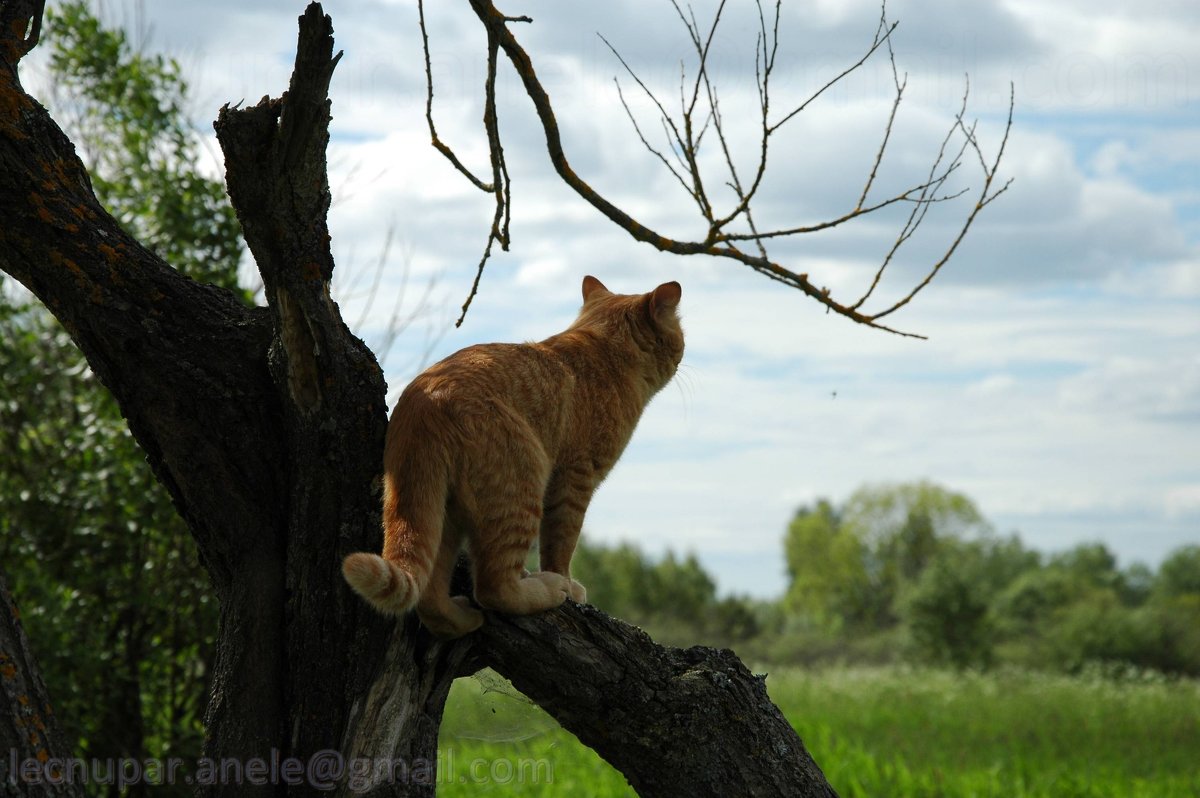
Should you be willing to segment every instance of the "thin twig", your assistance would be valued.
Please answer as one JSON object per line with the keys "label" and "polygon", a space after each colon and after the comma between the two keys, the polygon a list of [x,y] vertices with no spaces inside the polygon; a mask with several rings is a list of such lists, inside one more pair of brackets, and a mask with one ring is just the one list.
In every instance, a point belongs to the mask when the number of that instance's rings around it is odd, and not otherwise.
{"label": "thin twig", "polygon": [[[461,313],[454,326],[461,326],[477,292],[485,266],[491,254],[492,244],[497,241],[505,252],[509,246],[509,232],[511,187],[500,137],[495,92],[495,88],[499,43],[496,30],[488,28],[488,47],[487,74],[485,82],[485,100],[484,123],[489,145],[489,151],[493,177],[492,183],[496,206],[490,231],[469,293],[461,308]],[[504,17],[500,24],[500,28],[512,18]]]}
{"label": "thin twig", "polygon": [[933,197],[922,196],[926,190],[936,185],[940,185],[958,166],[952,164],[947,171],[929,181],[917,185],[889,198],[863,208],[852,210],[840,216],[821,222],[808,225],[753,234],[722,234],[717,237],[717,241],[744,241],[756,238],[767,239],[809,234],[834,228],[854,219],[902,202],[916,203],[921,205],[941,203],[955,199],[963,194],[965,190],[953,194]]}
{"label": "thin twig", "polygon": [[1015,87],[1010,83],[1010,100],[1005,129],[995,159],[989,169],[983,159],[982,151],[972,133],[969,138],[970,144],[979,156],[986,170],[984,185],[980,193],[980,198],[969,214],[957,235],[943,255],[931,268],[923,280],[918,284],[904,297],[885,310],[872,315],[873,320],[889,315],[909,303],[913,297],[928,285],[954,253],[964,238],[980,211],[1008,189],[1012,182],[1011,177],[995,192],[989,193],[1010,135],[1015,101]]}
{"label": "thin twig", "polygon": [[649,152],[659,159],[665,167],[676,179],[688,194],[694,198],[694,192],[687,184],[682,175],[678,173],[674,167],[662,152],[651,145],[643,133],[633,113],[626,100],[619,81],[614,76],[614,83],[616,87],[619,100],[639,139]]}
{"label": "thin twig", "polygon": [[[695,161],[694,144],[691,139],[690,122],[685,116],[685,132],[681,133],[679,128],[656,95],[634,71],[615,48],[600,34],[596,34],[609,49],[642,91],[658,110],[664,130],[682,169],[690,174],[691,185],[667,163],[667,166],[697,204],[702,215],[708,216],[712,211],[699,180],[699,171]],[[634,118],[622,96],[621,100],[632,121]],[[681,71],[681,104],[683,101],[683,85],[685,78]],[[655,149],[646,143],[647,148],[654,154],[659,155]],[[647,142],[643,136],[643,143]]]}
{"label": "thin twig", "polygon": [[[915,219],[918,208],[914,208],[905,226],[882,261],[866,291],[851,307],[856,309],[862,306],[880,284],[883,274],[899,249],[915,230],[915,225],[923,221],[924,214]],[[935,189],[944,183],[961,162],[962,155],[968,143],[965,139],[954,159],[950,160],[950,165],[942,175],[935,177],[935,173],[945,158],[946,149],[957,128],[957,115],[956,122],[947,132],[930,167],[930,172],[925,186]],[[922,188],[921,196],[925,196],[928,189]],[[964,108],[967,100],[964,95]],[[957,196],[964,192],[958,192]]]}
{"label": "thin twig", "polygon": [[[770,102],[770,78],[773,71],[778,47],[779,23],[781,12],[781,0],[777,0],[772,28],[771,42],[768,48],[765,18],[760,0],[756,0],[760,26],[759,36],[756,40],[755,63],[755,74],[759,97],[760,117],[759,159],[754,178],[748,190],[744,191],[738,190],[739,204],[724,217],[713,222],[713,231],[719,231],[741,215],[745,214],[752,233],[756,236],[758,232],[750,221],[750,204],[757,193],[765,176],[767,168],[770,138],[773,131],[769,124]],[[765,256],[760,239],[759,246],[760,252]],[[712,94],[715,100],[715,86]],[[761,51],[761,69],[759,61]]]}
{"label": "thin twig", "polygon": [[354,328],[359,330],[365,322],[372,308],[380,286],[384,270],[393,242],[395,231],[395,223],[388,225],[385,234],[385,240],[377,257],[372,284],[365,303]]}
{"label": "thin twig", "polygon": [[[903,82],[899,77],[895,61],[894,51],[889,37],[887,41],[887,49],[895,90],[895,94],[882,139],[869,175],[856,207],[861,208],[865,202],[876,177],[890,139],[896,117],[907,83],[907,74]],[[887,29],[886,6],[882,6],[879,26],[878,30]]]}
{"label": "thin twig", "polygon": [[467,297],[462,306],[460,315],[455,323],[455,327],[460,327],[465,319],[466,314],[473,300],[477,293],[486,262],[490,256],[492,243],[496,240],[494,235],[489,233],[483,254],[477,266],[477,270]]}
{"label": "thin twig", "polygon": [[432,113],[434,90],[429,43],[425,22],[424,9],[424,0],[418,0],[419,25],[422,39],[427,84],[426,115],[427,122],[431,137],[431,144],[436,149],[461,173],[474,185],[482,191],[492,193],[495,189],[493,184],[485,183],[475,176],[458,158],[451,148],[439,139],[435,126]]}
{"label": "thin twig", "polygon": [[826,83],[799,105],[769,128],[774,132],[800,113],[829,89],[860,68],[884,42],[889,40],[899,23],[893,23],[882,37],[877,36],[870,48],[858,61],[845,69]]}

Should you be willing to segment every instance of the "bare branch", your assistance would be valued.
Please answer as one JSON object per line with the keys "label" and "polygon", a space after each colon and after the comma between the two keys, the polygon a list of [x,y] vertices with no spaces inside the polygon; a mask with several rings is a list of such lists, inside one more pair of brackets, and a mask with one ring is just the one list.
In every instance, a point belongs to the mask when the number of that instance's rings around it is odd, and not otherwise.
{"label": "bare branch", "polygon": [[[394,292],[393,304],[388,322],[376,345],[372,347],[381,365],[385,366],[396,341],[419,320],[430,312],[431,298],[437,283],[437,277],[433,276],[428,279],[420,296],[410,307],[409,296],[409,284],[412,266],[411,257],[406,254],[403,260],[399,289]],[[434,347],[445,334],[445,326],[429,324],[425,331],[425,345],[421,354],[414,358],[417,371],[428,361]]]}
{"label": "bare branch", "polygon": [[[725,7],[725,0],[722,0],[715,13],[707,37],[701,43],[699,26],[689,5],[689,11],[691,18],[689,29],[697,55],[698,64],[696,77],[693,84],[690,102],[684,108],[681,102],[687,145],[684,154],[692,174],[697,197],[704,217],[710,224],[714,221],[712,205],[707,196],[697,159],[702,136],[713,116],[713,107],[710,102],[710,110],[700,133],[693,138],[693,116],[699,96],[700,85],[711,86],[708,76],[708,55]],[[679,9],[676,0],[671,0],[678,13]]]}
{"label": "bare branch", "polygon": [[[602,35],[596,34],[609,49],[646,96],[657,108],[673,152],[680,161],[683,168],[693,175],[693,185],[689,187],[683,177],[677,173],[668,162],[667,167],[675,174],[691,197],[699,204],[702,214],[705,207],[703,201],[697,191],[694,182],[694,172],[690,162],[686,161],[689,146],[670,115],[657,97],[625,61],[618,51]],[[622,94],[621,101],[635,128],[639,127]],[[647,146],[652,153],[658,154],[648,143]],[[667,160],[659,155],[664,162]],[[644,144],[646,140],[642,137]]]}
{"label": "bare branch", "polygon": [[[527,53],[506,26],[515,19],[498,12],[492,0],[468,0],[489,35],[489,71],[485,116],[494,177],[488,187],[497,197],[497,210],[471,293],[473,297],[494,240],[507,246],[507,221],[510,205],[507,174],[495,116],[494,77],[496,51],[502,50],[512,64],[541,122],[551,163],[562,180],[603,215],[636,239],[668,253],[728,258],[807,294],[831,311],[865,325],[909,336],[884,324],[880,320],[906,304],[930,282],[950,258],[979,213],[1008,187],[992,189],[1011,127],[1011,97],[1008,126],[994,159],[987,161],[973,126],[966,123],[966,96],[923,181],[877,201],[870,198],[887,153],[907,83],[897,67],[891,38],[898,24],[888,20],[883,4],[874,36],[862,56],[778,119],[772,120],[770,96],[780,37],[781,0],[776,0],[773,19],[769,22],[761,0],[755,0],[759,17],[754,66],[760,114],[756,165],[747,184],[735,159],[736,148],[722,114],[718,91],[708,62],[726,3],[720,3],[707,30],[700,27],[692,8],[676,0],[670,2],[689,36],[696,61],[693,79],[681,64],[678,118],[669,113],[656,94],[606,38],[599,36],[656,111],[671,153],[650,143],[618,80],[617,94],[639,140],[693,199],[708,228],[701,240],[675,239],[646,226],[593,189],[569,165],[551,102]],[[830,89],[848,77],[885,47],[895,89],[881,137],[853,208],[820,222],[762,230],[756,222],[752,204],[766,176],[771,137]],[[766,246],[769,241],[831,229],[902,202],[912,206],[865,292],[852,304],[841,303],[803,274],[770,259]],[[968,149],[974,153],[985,183],[946,251],[931,265],[923,279],[900,300],[880,311],[866,312],[862,307],[881,283],[885,272],[924,222],[931,207],[957,199],[969,190],[947,191],[949,178],[959,171]],[[719,213],[714,206],[699,159],[700,146],[709,129],[716,135],[727,176],[721,180],[733,193],[733,206]],[[753,242],[756,254],[743,248],[744,242]]]}
{"label": "bare branch", "polygon": [[385,232],[385,239],[376,260],[371,288],[367,294],[365,303],[354,326],[357,329],[362,327],[368,317],[371,310],[381,282],[386,263],[392,247],[395,231],[395,224],[389,224]]}
{"label": "bare branch", "polygon": [[484,251],[477,266],[477,270],[467,297],[461,307],[461,313],[455,323],[455,327],[460,327],[463,322],[471,304],[478,291],[479,286],[486,263],[491,254],[491,248],[493,243],[496,239],[494,234],[490,232],[485,245]]}
{"label": "bare branch", "polygon": [[[943,255],[931,268],[923,280],[904,297],[888,308],[873,315],[875,319],[887,316],[910,302],[913,297],[928,285],[954,253],[974,221],[980,211],[1008,189],[1012,181],[1011,177],[997,190],[992,193],[991,188],[1010,135],[1015,97],[1015,87],[1010,84],[1010,100],[1005,129],[994,160],[989,168],[985,160],[973,130],[968,132],[963,124],[961,112],[958,118],[959,127],[967,137],[969,144],[979,157],[985,171],[985,180],[977,201],[955,238]],[[964,93],[964,108],[966,100]]]}
{"label": "bare branch", "polygon": [[687,184],[683,177],[660,150],[656,149],[647,139],[643,133],[637,120],[626,100],[619,81],[614,77],[614,83],[618,93],[618,97],[639,139],[649,152],[654,155],[675,178],[689,195],[695,198],[695,193]]}
{"label": "bare branch", "polygon": [[731,178],[726,184],[733,190],[739,201],[734,213],[720,221],[709,218],[710,226],[708,237],[714,240],[719,237],[721,228],[738,215],[744,214],[754,242],[761,258],[765,260],[768,256],[762,236],[760,236],[749,207],[750,200],[757,188],[766,159],[766,135],[762,140],[759,172],[750,192],[743,191],[742,184],[724,132],[716,88],[705,76],[706,92],[711,109],[711,117]]}
{"label": "bare branch", "polygon": [[[920,202],[913,209],[889,251],[884,257],[867,290],[851,307],[857,309],[871,296],[880,282],[885,271],[902,245],[908,241],[922,221],[930,204],[938,199],[934,197],[927,202]],[[941,186],[960,163],[967,144],[965,140],[950,163],[950,167],[939,176],[934,176],[945,157],[946,148],[958,126],[957,117],[956,122],[947,132],[932,163],[927,183],[921,190],[918,200],[926,199]],[[965,193],[966,188],[959,192],[945,198],[952,199]]]}
{"label": "bare branch", "polygon": [[[898,73],[890,37],[887,37],[887,48],[895,92],[893,101],[883,136],[868,178],[856,207],[861,208],[865,202],[876,177],[890,139],[896,117],[907,83],[907,74],[902,81]],[[882,6],[879,26],[879,30],[887,29],[886,6]]]}
{"label": "bare branch", "polygon": [[684,112],[685,118],[690,118],[695,108],[699,95],[699,90],[702,78],[707,83],[706,71],[708,54],[725,7],[725,0],[722,0],[716,11],[707,36],[702,43],[700,37],[698,24],[695,18],[693,9],[689,6],[690,21],[683,14],[676,0],[671,0],[673,6],[688,30],[698,55],[698,72],[693,87],[691,99]]}
{"label": "bare branch", "polygon": [[723,241],[739,241],[787,237],[818,232],[836,227],[854,219],[874,212],[898,203],[909,202],[926,205],[952,200],[962,195],[965,190],[950,195],[936,196],[924,196],[930,189],[941,185],[952,172],[958,168],[958,164],[952,164],[946,171],[934,178],[872,205],[850,211],[841,216],[813,224],[755,234],[721,234],[716,240]]}
{"label": "bare branch", "polygon": [[426,114],[427,123],[430,131],[432,146],[445,156],[449,162],[473,184],[482,191],[489,193],[495,190],[493,184],[485,183],[475,176],[458,158],[451,148],[440,140],[436,131],[432,113],[433,99],[434,93],[430,51],[424,13],[424,0],[418,0],[419,25],[421,33],[427,83]]}
{"label": "bare branch", "polygon": [[863,66],[885,41],[888,41],[899,23],[893,23],[881,36],[877,33],[875,40],[865,54],[856,62],[831,79],[799,105],[777,122],[770,126],[770,132],[774,132],[800,113],[832,87]]}
{"label": "bare branch", "polygon": [[[485,266],[490,256],[493,243],[499,243],[502,250],[508,251],[511,201],[511,186],[500,136],[496,105],[495,86],[499,44],[495,30],[488,29],[488,42],[487,76],[485,82],[485,100],[484,123],[488,140],[493,179],[491,185],[496,205],[491,228],[469,293],[463,304],[455,326],[461,326],[478,289]],[[525,17],[502,17],[501,26],[510,21],[532,21]]]}

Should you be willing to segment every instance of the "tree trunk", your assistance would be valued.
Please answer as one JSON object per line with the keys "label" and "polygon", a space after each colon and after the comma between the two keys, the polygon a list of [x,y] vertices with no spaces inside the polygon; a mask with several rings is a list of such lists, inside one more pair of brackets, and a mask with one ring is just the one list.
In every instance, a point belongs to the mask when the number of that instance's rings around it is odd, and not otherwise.
{"label": "tree trunk", "polygon": [[[325,161],[329,116],[328,84],[335,64],[331,22],[315,2],[302,15],[296,66],[287,95],[243,109],[223,108],[215,126],[226,158],[228,188],[265,285],[268,308],[245,309],[230,293],[185,278],[125,233],[96,201],[86,172],[66,137],[17,81],[17,63],[24,52],[30,0],[0,0],[0,268],[23,283],[60,319],[111,392],[195,538],[222,608],[207,719],[206,755],[245,778],[209,779],[198,785],[200,795],[313,794],[335,784],[345,794],[350,758],[364,758],[378,773],[371,795],[432,796],[437,734],[452,679],[490,664],[623,771],[643,795],[833,795],[759,681],[728,652],[666,649],[593,609],[570,606],[537,618],[511,619],[491,614],[479,635],[449,644],[433,641],[412,616],[399,623],[377,615],[351,593],[339,575],[344,554],[379,547],[380,468],[386,419],[384,378],[374,356],[346,327],[328,291],[333,268],[326,217],[330,199]],[[253,760],[275,765],[275,780],[248,777]]]}
{"label": "tree trunk", "polygon": [[8,590],[3,573],[0,573],[0,796],[39,798],[52,796],[56,798],[75,797],[83,798],[85,794],[80,784],[65,779],[61,765],[70,754],[51,707],[50,700],[20,623],[18,610]]}

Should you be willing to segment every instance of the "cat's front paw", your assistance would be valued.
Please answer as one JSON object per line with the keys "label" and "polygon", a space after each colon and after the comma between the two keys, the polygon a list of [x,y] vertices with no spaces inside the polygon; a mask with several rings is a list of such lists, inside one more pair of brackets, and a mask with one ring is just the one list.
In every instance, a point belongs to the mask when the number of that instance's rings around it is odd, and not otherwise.
{"label": "cat's front paw", "polygon": [[556,601],[550,606],[558,606],[570,596],[570,580],[560,574],[549,571],[543,571],[531,574],[528,578],[535,579],[543,583],[550,591],[551,595]]}
{"label": "cat's front paw", "polygon": [[587,603],[587,593],[586,589],[582,584],[575,580],[569,580],[568,591],[571,599],[576,602],[582,604]]}

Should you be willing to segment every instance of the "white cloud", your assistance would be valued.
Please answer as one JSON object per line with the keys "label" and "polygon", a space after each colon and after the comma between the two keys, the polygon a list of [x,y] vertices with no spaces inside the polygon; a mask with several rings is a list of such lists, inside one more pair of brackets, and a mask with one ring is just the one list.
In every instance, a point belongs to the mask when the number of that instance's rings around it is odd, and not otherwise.
{"label": "white cloud", "polygon": [[1194,5],[1167,0],[1139,5],[1136,10],[1125,4],[1072,2],[1049,5],[1028,0],[1014,0],[1008,5],[1041,40],[1051,55],[1021,64],[1019,81],[1030,88],[1025,95],[1035,108],[1092,111],[1119,109],[1142,113],[1184,108],[1200,97],[1200,82],[1197,78],[1200,56],[1194,44],[1200,32],[1200,18]]}
{"label": "white cloud", "polygon": [[1200,258],[1167,264],[1155,273],[1147,275],[1145,279],[1149,291],[1157,293],[1161,296],[1178,300],[1200,299]]}
{"label": "white cloud", "polygon": [[1172,519],[1189,517],[1194,520],[1200,518],[1200,482],[1173,487],[1168,489],[1164,498],[1165,510],[1167,516]]}
{"label": "white cloud", "polygon": [[1002,395],[1011,394],[1017,385],[1017,381],[1012,375],[1005,373],[990,374],[982,379],[968,385],[965,390],[966,395],[970,397],[991,397]]}
{"label": "white cloud", "polygon": [[1059,400],[1066,412],[1090,412],[1104,415],[1116,423],[1133,418],[1163,421],[1181,420],[1195,423],[1200,422],[1200,356],[1158,356],[1150,358],[1142,355],[1137,357],[1123,356],[1105,358],[1098,364],[1063,381],[1059,388]]}

